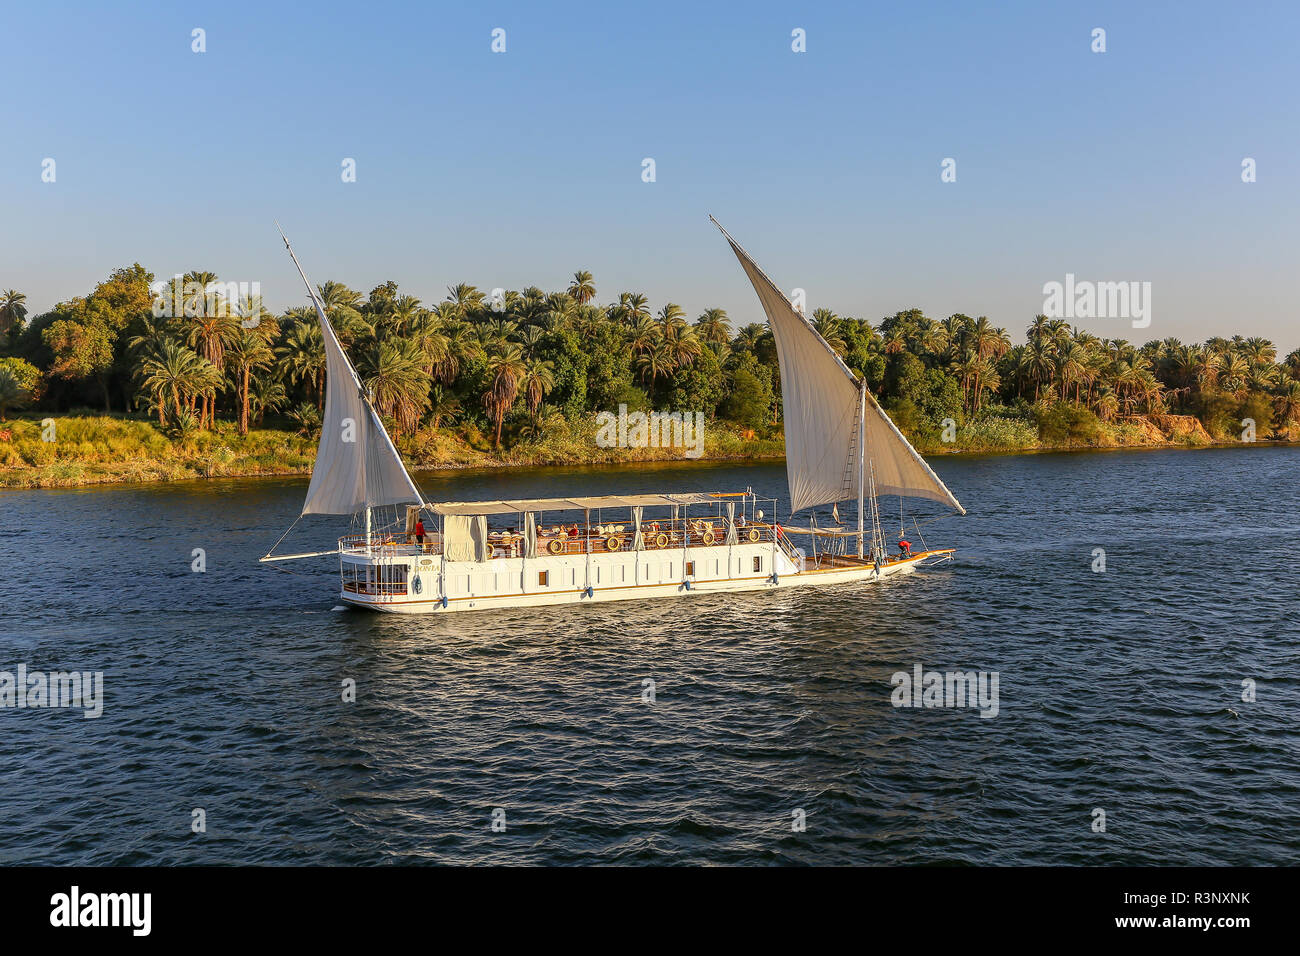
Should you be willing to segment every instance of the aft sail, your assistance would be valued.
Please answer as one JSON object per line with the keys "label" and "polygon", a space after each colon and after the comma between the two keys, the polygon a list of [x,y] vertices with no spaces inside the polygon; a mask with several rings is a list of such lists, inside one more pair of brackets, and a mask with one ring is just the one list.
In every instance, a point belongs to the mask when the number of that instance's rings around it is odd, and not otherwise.
{"label": "aft sail", "polygon": [[406,503],[423,504],[422,497],[409,476],[391,439],[366,395],[358,376],[337,338],[313,286],[309,282],[288,241],[281,233],[287,248],[306,286],[317,314],[322,333],[326,358],[326,395],[320,442],[302,514],[350,514],[376,506]]}
{"label": "aft sail", "polygon": [[917,497],[938,501],[965,515],[962,506],[892,422],[859,380],[809,322],[716,220],[710,217],[727,239],[760,299],[776,341],[781,379],[788,479],[792,513],[809,507],[862,497],[867,474],[874,474],[874,493]]}

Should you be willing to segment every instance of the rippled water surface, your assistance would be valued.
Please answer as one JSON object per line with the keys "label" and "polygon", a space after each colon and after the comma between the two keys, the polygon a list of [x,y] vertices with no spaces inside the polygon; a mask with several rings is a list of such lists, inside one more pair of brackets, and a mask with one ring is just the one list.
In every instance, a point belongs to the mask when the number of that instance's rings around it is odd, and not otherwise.
{"label": "rippled water surface", "polygon": [[[929,545],[958,547],[957,562],[887,584],[416,618],[336,611],[337,567],[326,557],[274,569],[256,562],[300,509],[305,481],[268,479],[0,494],[0,669],[103,670],[105,714],[89,721],[78,711],[0,710],[0,863],[322,863],[1295,864],[1300,856],[1300,656],[1297,483],[1300,448],[1241,449],[938,459],[935,468],[972,513],[923,527]],[[785,496],[781,465],[421,475],[431,500],[639,491],[744,489]],[[891,674],[914,667],[999,672],[999,714],[990,720],[971,709],[904,709],[891,706]],[[316,517],[301,522],[284,549],[330,547],[347,522]],[[207,833],[190,832],[194,808],[206,811]],[[207,572],[191,572],[193,548],[205,549]],[[341,683],[356,680],[357,702],[341,702]],[[1257,701],[1242,702],[1242,680],[1255,680]],[[492,832],[493,808],[505,810],[506,832]],[[807,831],[792,831],[793,810],[805,810]],[[1092,572],[1097,547],[1105,548],[1106,573]],[[1106,811],[1106,832],[1093,832],[1094,809]],[[655,681],[656,702],[642,701],[644,679]]]}

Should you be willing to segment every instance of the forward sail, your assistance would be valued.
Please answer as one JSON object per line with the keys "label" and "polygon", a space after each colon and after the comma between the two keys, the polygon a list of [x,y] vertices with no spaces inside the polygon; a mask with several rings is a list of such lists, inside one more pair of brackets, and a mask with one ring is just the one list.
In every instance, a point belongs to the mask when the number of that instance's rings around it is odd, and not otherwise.
{"label": "forward sail", "polygon": [[862,497],[867,465],[874,475],[875,492],[935,500],[965,514],[962,506],[892,422],[860,381],[802,314],[797,312],[784,294],[716,220],[711,217],[729,243],[759,297],[776,342],[781,379],[788,481],[791,495],[791,511]]}
{"label": "forward sail", "polygon": [[383,505],[407,503],[423,504],[423,498],[408,474],[391,439],[366,395],[358,376],[337,338],[313,286],[309,282],[288,241],[281,233],[287,248],[306,286],[317,314],[322,333],[326,358],[326,395],[320,442],[302,514],[352,514],[364,509]]}

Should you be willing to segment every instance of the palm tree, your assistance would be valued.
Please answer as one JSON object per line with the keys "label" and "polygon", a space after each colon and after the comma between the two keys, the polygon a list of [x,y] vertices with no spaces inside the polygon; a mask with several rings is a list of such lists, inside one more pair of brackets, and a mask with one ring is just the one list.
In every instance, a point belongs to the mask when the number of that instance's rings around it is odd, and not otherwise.
{"label": "palm tree", "polygon": [[659,341],[649,350],[639,354],[636,359],[636,365],[641,374],[642,381],[651,385],[673,368],[673,360],[669,345],[663,341]]}
{"label": "palm tree", "polygon": [[519,342],[526,358],[533,358],[541,347],[542,343],[546,336],[546,332],[537,326],[528,326],[519,337]]}
{"label": "palm tree", "polygon": [[813,312],[813,324],[815,329],[832,349],[839,355],[843,354],[847,346],[841,334],[840,320],[832,310],[820,308]]}
{"label": "palm tree", "polygon": [[565,327],[576,313],[576,301],[566,293],[553,293],[546,297],[541,316],[542,324],[549,329],[559,329]]}
{"label": "palm tree", "polygon": [[25,294],[9,289],[0,294],[0,334],[10,333],[21,327],[27,312],[25,305],[26,298]]}
{"label": "palm tree", "polygon": [[1250,366],[1247,360],[1241,355],[1234,351],[1228,354],[1222,361],[1220,381],[1225,390],[1239,397],[1243,394],[1247,387],[1250,370]]}
{"label": "palm tree", "polygon": [[265,369],[273,364],[275,356],[262,335],[255,329],[240,328],[239,332],[231,342],[228,350],[230,362],[233,367],[239,401],[238,431],[241,436],[247,435],[249,429],[250,407],[250,380],[254,369]]}
{"label": "palm tree", "polygon": [[1279,376],[1276,392],[1275,406],[1278,413],[1278,421],[1283,424],[1293,421],[1300,421],[1300,382],[1284,372]]}
{"label": "palm tree", "polygon": [[884,350],[886,354],[895,354],[903,352],[907,350],[907,334],[905,329],[898,325],[894,325],[885,335]]}
{"label": "palm tree", "polygon": [[404,334],[424,356],[424,370],[432,378],[438,368],[450,359],[450,340],[445,332],[440,316],[427,310],[419,310],[410,316]]}
{"label": "palm tree", "polygon": [[446,358],[435,367],[435,378],[445,384],[451,384],[457,377],[464,361],[472,361],[482,357],[484,351],[474,335],[474,328],[465,322],[457,320],[444,325],[444,330],[447,340]]}
{"label": "palm tree", "polygon": [[1030,344],[1041,342],[1046,338],[1049,324],[1051,320],[1047,316],[1042,314],[1038,314],[1033,319],[1027,331],[1027,339]]}
{"label": "palm tree", "polygon": [[555,385],[552,363],[535,359],[525,359],[521,383],[525,396],[530,415],[535,419],[545,396]]}
{"label": "palm tree", "polygon": [[[208,287],[219,279],[215,273],[201,270],[192,270],[182,276],[182,316],[191,318],[222,311],[219,303],[214,295],[212,304],[208,300]],[[210,303],[213,307],[209,308]]]}
{"label": "palm tree", "polygon": [[488,359],[489,388],[483,395],[484,406],[495,423],[495,444],[499,449],[501,442],[501,433],[504,417],[517,398],[526,368],[521,351],[517,345],[507,344],[502,350]]}
{"label": "palm tree", "polygon": [[412,433],[417,426],[421,415],[429,403],[430,380],[423,367],[425,355],[412,343],[402,338],[372,342],[368,350],[361,355],[358,364],[358,372],[378,411],[393,418],[401,432]]}
{"label": "palm tree", "polygon": [[980,373],[986,364],[973,349],[966,349],[958,360],[953,364],[953,369],[959,375],[963,393],[963,405],[969,410],[974,410],[977,399],[977,385]]}
{"label": "palm tree", "polygon": [[184,448],[190,448],[196,434],[202,430],[198,420],[193,411],[187,408],[183,408],[176,411],[171,417],[169,424],[169,431],[177,442]]}
{"label": "palm tree", "polygon": [[1056,372],[1060,385],[1062,398],[1066,397],[1069,386],[1073,384],[1075,388],[1075,396],[1077,401],[1079,393],[1079,384],[1085,373],[1086,367],[1086,351],[1076,343],[1071,342],[1059,351],[1056,357]]}
{"label": "palm tree", "polygon": [[734,345],[737,349],[750,352],[756,352],[760,342],[767,333],[766,327],[758,323],[751,323],[739,330],[734,340]]}
{"label": "palm tree", "polygon": [[1200,350],[1197,357],[1196,372],[1196,380],[1201,388],[1213,387],[1217,385],[1223,368],[1223,360],[1221,354],[1209,346],[1208,341]]}
{"label": "palm tree", "polygon": [[323,409],[325,388],[326,360],[323,335],[319,324],[314,317],[309,321],[296,321],[289,329],[282,344],[276,350],[281,373],[292,383],[309,383],[310,393],[314,393],[318,409]]}
{"label": "palm tree", "polygon": [[1277,353],[1276,348],[1271,341],[1261,337],[1251,337],[1244,339],[1238,349],[1250,363],[1257,366],[1274,363]]}
{"label": "palm tree", "polygon": [[[191,349],[171,339],[164,339],[154,354],[148,355],[143,359],[140,370],[145,385],[160,395],[170,395],[173,402],[173,414],[179,415],[191,398],[211,384],[211,375],[216,372],[213,366]],[[165,402],[159,405],[160,423],[165,420]]]}
{"label": "palm tree", "polygon": [[359,311],[363,305],[361,293],[350,289],[346,285],[330,280],[317,287],[318,297],[332,323],[334,318],[333,311],[339,308],[347,308]]}
{"label": "palm tree", "polygon": [[1038,403],[1043,383],[1051,384],[1056,368],[1054,350],[1043,335],[1030,340],[1028,360],[1030,372],[1035,382],[1034,403]]}
{"label": "palm tree", "polygon": [[444,420],[451,421],[462,411],[461,403],[452,395],[444,390],[441,385],[434,385],[431,394],[429,413],[431,418],[430,424],[434,430],[438,429]]}
{"label": "palm tree", "polygon": [[289,418],[297,424],[299,433],[307,437],[318,437],[322,426],[322,416],[320,410],[314,405],[310,403],[301,403],[288,413]]}
{"label": "palm tree", "polygon": [[282,408],[288,399],[283,380],[278,376],[264,375],[253,379],[253,383],[249,396],[250,426],[261,427],[266,411]]}
{"label": "palm tree", "polygon": [[983,392],[988,391],[997,391],[1001,385],[1001,380],[995,365],[988,358],[978,358],[975,377],[975,385],[974,408],[977,413],[983,404]]}
{"label": "palm tree", "polygon": [[730,341],[731,333],[726,311],[720,308],[710,308],[701,314],[695,324],[695,330],[704,343],[711,344],[725,345]]}
{"label": "palm tree", "polygon": [[473,286],[464,283],[460,283],[448,288],[447,300],[454,305],[460,319],[465,319],[482,310],[485,297],[483,293]]}
{"label": "palm tree", "polygon": [[692,328],[684,327],[671,341],[666,343],[671,364],[673,368],[678,369],[690,366],[703,350],[702,344]]}
{"label": "palm tree", "polygon": [[1092,410],[1102,422],[1111,422],[1118,413],[1119,405],[1117,397],[1113,389],[1108,385],[1102,385],[1098,390],[1096,395],[1090,406]]}
{"label": "palm tree", "polygon": [[677,304],[669,302],[661,309],[658,316],[660,332],[665,342],[672,342],[681,332],[687,328],[684,311]]}
{"label": "palm tree", "polygon": [[652,352],[662,344],[662,338],[658,327],[649,316],[641,316],[629,330],[629,340],[628,344],[634,363],[642,370],[644,382],[644,374],[645,370],[642,361],[645,356]]}
{"label": "palm tree", "polygon": [[620,299],[617,308],[619,318],[630,326],[634,326],[642,319],[647,319],[652,317],[645,294],[625,292],[620,294]]}
{"label": "palm tree", "polygon": [[[240,328],[238,320],[224,309],[206,311],[191,318],[186,332],[187,344],[194,347],[219,373],[224,369],[224,355],[226,347],[233,341]],[[215,423],[215,398],[203,393],[203,406],[199,410],[199,429],[203,428],[210,422]]]}
{"label": "palm tree", "polygon": [[575,273],[567,293],[580,305],[585,305],[595,297],[596,291],[591,273],[584,270]]}

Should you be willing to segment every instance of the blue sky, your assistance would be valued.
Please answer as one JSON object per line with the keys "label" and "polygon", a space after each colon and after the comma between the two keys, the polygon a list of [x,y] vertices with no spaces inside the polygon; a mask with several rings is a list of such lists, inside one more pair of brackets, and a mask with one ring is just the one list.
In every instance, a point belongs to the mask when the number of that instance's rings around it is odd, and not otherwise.
{"label": "blue sky", "polygon": [[[202,267],[228,280],[259,281],[270,308],[299,304],[302,290],[271,223],[280,219],[314,282],[336,279],[364,291],[389,278],[426,301],[441,300],[448,285],[562,288],[577,268],[592,271],[602,303],[626,289],[645,292],[656,309],[671,298],[693,315],[717,304],[738,324],[762,320],[756,298],[707,215],[712,212],[782,286],[806,288],[808,305],[873,319],[916,305],[938,319],[956,311],[987,315],[1016,339],[1043,305],[1043,283],[1078,277],[1152,282],[1152,326],[1140,331],[1115,318],[1078,323],[1100,335],[1136,339],[1266,334],[1287,351],[1300,345],[1295,297],[1300,171],[1300,12],[1295,4],[1105,3],[708,4],[125,3],[49,3],[7,6],[0,162],[0,287],[26,291],[32,313],[87,290],[114,268],[137,260],[160,276]],[[1242,158],[1257,160],[1258,182],[1241,182]],[[940,161],[957,160],[957,182],[940,182]],[[193,28],[206,30],[207,53],[190,52]],[[1107,53],[1090,51],[1093,28],[1106,29]],[[56,159],[57,182],[40,182],[43,158]],[[657,182],[641,182],[642,158],[655,158]],[[356,159],[357,182],[340,181],[343,158]],[[506,30],[506,53],[491,53],[491,30]],[[807,53],[791,52],[792,29],[806,30]]]}

